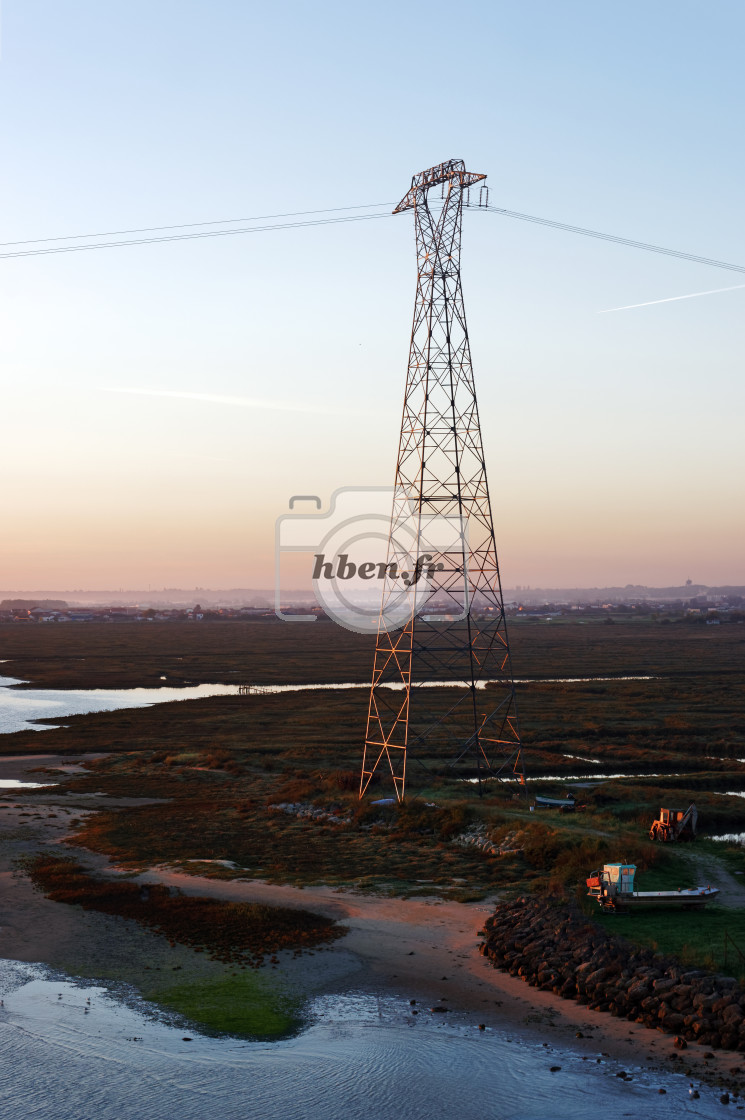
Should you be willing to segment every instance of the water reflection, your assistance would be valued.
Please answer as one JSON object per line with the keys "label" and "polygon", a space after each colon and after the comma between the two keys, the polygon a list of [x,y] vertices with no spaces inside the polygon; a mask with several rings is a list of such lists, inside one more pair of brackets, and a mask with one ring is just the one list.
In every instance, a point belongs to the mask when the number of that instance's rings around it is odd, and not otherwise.
{"label": "water reflection", "polygon": [[[624,772],[600,773],[595,771],[584,774],[539,774],[526,777],[527,783],[559,782],[564,781],[569,782],[586,781],[590,783],[599,783],[614,779],[674,777],[681,776],[677,774],[667,774],[640,772]],[[500,778],[477,778],[464,779],[473,784],[480,782],[495,781],[502,781]],[[745,796],[744,793],[737,796]]]}
{"label": "water reflection", "polygon": [[0,789],[10,789],[21,790],[37,788],[46,788],[57,783],[44,783],[24,781],[16,779],[0,779]]}
{"label": "water reflection", "polygon": [[[236,684],[203,684],[172,687],[117,689],[18,689],[13,686],[27,683],[17,678],[0,677],[0,735],[23,730],[49,730],[45,725],[34,725],[32,721],[44,719],[60,720],[68,716],[150,706],[154,704],[219,696],[236,696],[243,686]],[[316,683],[253,685],[257,693],[275,694],[301,691],[367,689],[370,684],[343,682],[320,684]],[[601,681],[652,680],[649,676],[628,677],[598,677],[534,679],[516,680],[517,685],[531,685]],[[433,688],[458,687],[451,682],[429,681],[420,686]],[[402,689],[404,684],[393,684],[386,686],[394,690]],[[480,682],[479,688],[488,687],[490,682]]]}
{"label": "water reflection", "polygon": [[[285,1120],[400,1118],[404,1120],[430,1120],[441,1117],[475,1120],[498,1116],[502,1120],[597,1120],[599,1099],[606,1115],[654,1116],[658,1120],[678,1120],[689,1113],[688,1082],[681,1075],[626,1066],[631,1077],[621,1080],[617,1064],[593,1053],[583,1056],[519,1031],[478,1030],[472,1016],[412,1016],[406,999],[357,993],[315,1000],[310,1028],[295,1038],[272,1044],[202,1036],[196,1030],[157,1018],[131,993],[124,1003],[97,986],[53,979],[41,968],[0,960],[0,1050],[0,1090],[9,1116],[32,1116],[37,1120],[74,1120],[95,1116],[97,1120],[171,1120],[201,1120],[214,1114],[229,1120],[280,1116]],[[713,1092],[702,1087],[694,1115],[707,1119],[722,1114]]]}
{"label": "water reflection", "polygon": [[0,735],[23,730],[47,730],[45,726],[32,725],[29,721],[44,719],[61,719],[73,715],[150,706],[156,703],[192,699],[216,695],[236,695],[239,686],[214,684],[187,686],[182,688],[164,687],[156,689],[145,688],[100,690],[17,689],[12,686],[25,683],[15,678],[0,677]]}

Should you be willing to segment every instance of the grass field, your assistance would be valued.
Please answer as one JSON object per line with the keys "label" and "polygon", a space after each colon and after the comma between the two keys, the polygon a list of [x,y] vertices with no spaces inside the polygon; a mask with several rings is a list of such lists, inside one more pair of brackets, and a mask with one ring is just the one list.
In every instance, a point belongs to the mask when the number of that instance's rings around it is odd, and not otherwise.
{"label": "grass field", "polygon": [[741,950],[745,950],[745,912],[712,905],[698,912],[652,911],[613,915],[594,915],[599,922],[610,930],[636,943],[650,947],[663,954],[676,957],[684,964],[692,968],[703,967],[745,980],[745,962],[730,942],[725,943],[725,932]]}

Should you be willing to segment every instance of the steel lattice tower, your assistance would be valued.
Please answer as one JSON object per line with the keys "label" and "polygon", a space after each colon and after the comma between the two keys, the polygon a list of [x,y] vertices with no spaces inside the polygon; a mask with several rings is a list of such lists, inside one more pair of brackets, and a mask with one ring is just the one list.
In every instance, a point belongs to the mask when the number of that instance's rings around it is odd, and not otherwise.
{"label": "steel lattice tower", "polygon": [[[385,605],[402,592],[400,581],[387,569],[375,654],[360,791],[362,797],[377,770],[392,778],[397,799],[404,798],[407,753],[461,766],[460,775],[480,781],[486,777],[509,777],[525,784],[519,730],[492,516],[460,275],[462,209],[472,187],[486,176],[467,172],[462,160],[451,160],[414,176],[410,190],[393,213],[414,209],[418,271],[416,297],[393,502],[388,559],[406,567],[398,530],[415,515],[420,522],[435,515],[461,519],[467,530],[467,542],[429,556],[442,567],[431,576],[428,611],[414,605],[404,626],[388,628]],[[453,688],[419,690],[416,685],[429,681],[447,682]]]}

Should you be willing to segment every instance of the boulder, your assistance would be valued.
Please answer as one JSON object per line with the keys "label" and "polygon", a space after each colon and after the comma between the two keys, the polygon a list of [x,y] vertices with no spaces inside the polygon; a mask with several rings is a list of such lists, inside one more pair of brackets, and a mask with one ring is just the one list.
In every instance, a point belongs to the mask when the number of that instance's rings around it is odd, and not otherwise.
{"label": "boulder", "polygon": [[649,994],[650,989],[647,980],[643,979],[630,985],[627,991],[627,999],[630,1004],[640,1004]]}
{"label": "boulder", "polygon": [[693,1006],[699,1015],[705,1015],[711,1013],[714,1003],[714,999],[709,996],[701,994],[693,998]]}
{"label": "boulder", "polygon": [[686,1013],[691,1010],[692,1006],[689,994],[678,995],[678,989],[673,989],[668,995],[668,1001],[670,1005],[674,1010]]}
{"label": "boulder", "polygon": [[609,973],[609,969],[605,967],[601,967],[586,976],[585,983],[588,988],[598,985]]}
{"label": "boulder", "polygon": [[685,1039],[745,1052],[745,994],[734,978],[693,970],[684,971],[676,962],[659,958],[651,949],[632,949],[621,939],[602,930],[571,910],[558,915],[555,906],[548,901],[522,899],[500,906],[496,914],[483,923],[484,942],[478,949],[497,968],[521,977],[526,983],[577,1001],[583,1005],[653,1027]]}

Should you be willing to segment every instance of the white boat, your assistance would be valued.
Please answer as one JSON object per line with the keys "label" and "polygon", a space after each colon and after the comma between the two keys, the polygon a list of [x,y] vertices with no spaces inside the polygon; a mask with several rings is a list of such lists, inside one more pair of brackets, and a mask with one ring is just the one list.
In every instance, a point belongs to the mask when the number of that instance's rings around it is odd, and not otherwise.
{"label": "white boat", "polygon": [[552,798],[536,795],[535,800],[535,808],[554,808],[563,811],[572,811],[575,807],[575,799],[572,794],[567,794],[564,799]]}
{"label": "white boat", "polygon": [[709,885],[668,891],[654,891],[640,892],[634,890],[634,884],[636,865],[621,863],[610,863],[604,865],[602,870],[593,871],[586,881],[589,897],[597,899],[601,908],[613,911],[650,907],[680,907],[685,909],[702,907],[719,894],[719,889]]}

